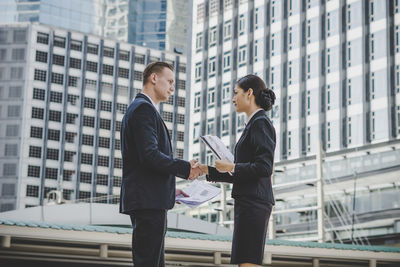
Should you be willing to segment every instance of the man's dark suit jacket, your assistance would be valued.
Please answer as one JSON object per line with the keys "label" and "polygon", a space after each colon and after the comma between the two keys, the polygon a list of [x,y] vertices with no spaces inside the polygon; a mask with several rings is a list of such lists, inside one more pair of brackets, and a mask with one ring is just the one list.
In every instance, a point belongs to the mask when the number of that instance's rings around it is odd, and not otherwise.
{"label": "man's dark suit jacket", "polygon": [[219,173],[214,167],[209,167],[209,174],[207,178],[208,181],[233,183],[232,198],[243,196],[254,198],[267,201],[272,204],[275,204],[272,188],[271,179],[271,175],[273,171],[274,154],[276,139],[275,130],[271,122],[266,116],[264,111],[258,111],[250,120],[246,126],[240,138],[235,147],[235,151],[234,155],[235,161],[235,170],[232,177],[229,173]]}
{"label": "man's dark suit jacket", "polygon": [[139,93],[134,100],[129,106],[125,115],[122,120],[121,135],[121,148],[123,164],[123,174],[120,198],[120,213],[130,214],[131,210],[145,209],[170,209],[174,206],[175,200],[175,176],[186,178],[190,175],[190,163],[179,159],[174,159],[168,131],[160,115],[148,97]]}

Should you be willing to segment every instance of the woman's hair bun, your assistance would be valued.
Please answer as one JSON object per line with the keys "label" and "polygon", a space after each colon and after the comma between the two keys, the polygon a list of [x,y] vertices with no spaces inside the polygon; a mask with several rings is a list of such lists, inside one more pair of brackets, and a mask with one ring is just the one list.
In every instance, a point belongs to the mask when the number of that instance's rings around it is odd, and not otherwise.
{"label": "woman's hair bun", "polygon": [[258,101],[261,103],[259,103],[261,107],[262,108],[266,111],[270,110],[274,104],[276,99],[275,93],[271,90],[269,89],[265,89],[267,90],[262,90],[260,95],[261,101]]}

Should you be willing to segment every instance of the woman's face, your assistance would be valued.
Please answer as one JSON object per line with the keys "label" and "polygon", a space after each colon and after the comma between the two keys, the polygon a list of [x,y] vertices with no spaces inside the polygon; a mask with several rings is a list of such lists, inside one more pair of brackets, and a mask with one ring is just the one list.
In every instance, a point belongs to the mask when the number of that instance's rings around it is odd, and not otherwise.
{"label": "woman's face", "polygon": [[240,88],[237,84],[234,89],[233,105],[234,104],[236,108],[237,113],[238,112],[245,112],[248,108],[250,104],[250,100],[249,93],[250,95],[249,89],[246,93],[241,87]]}

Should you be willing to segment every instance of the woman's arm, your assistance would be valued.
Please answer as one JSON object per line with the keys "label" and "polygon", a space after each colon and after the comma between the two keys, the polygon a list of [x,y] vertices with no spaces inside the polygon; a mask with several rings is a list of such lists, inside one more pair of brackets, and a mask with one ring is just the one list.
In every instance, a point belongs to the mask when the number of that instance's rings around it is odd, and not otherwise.
{"label": "woman's arm", "polygon": [[233,176],[232,176],[228,173],[221,173],[213,167],[205,165],[202,166],[204,166],[208,169],[203,169],[201,170],[207,174],[206,177],[207,181],[212,182],[222,182],[233,183]]}
{"label": "woman's arm", "polygon": [[250,134],[250,140],[251,144],[254,149],[254,153],[255,157],[253,162],[239,163],[235,163],[234,180],[240,182],[242,178],[249,179],[257,179],[263,177],[267,177],[271,176],[273,168],[273,162],[275,146],[275,131],[272,125],[264,120],[259,119],[255,121],[252,127]]}

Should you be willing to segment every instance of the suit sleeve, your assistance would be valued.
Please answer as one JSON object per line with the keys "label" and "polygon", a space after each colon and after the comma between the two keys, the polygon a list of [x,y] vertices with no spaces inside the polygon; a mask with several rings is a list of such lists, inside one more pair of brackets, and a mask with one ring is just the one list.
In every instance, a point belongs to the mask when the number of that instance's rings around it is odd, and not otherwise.
{"label": "suit sleeve", "polygon": [[140,163],[145,165],[149,168],[161,173],[170,174],[187,179],[190,173],[190,163],[186,161],[172,158],[172,157],[161,152],[158,147],[158,139],[156,118],[157,118],[154,108],[146,104],[142,104],[135,110],[133,115],[129,119],[129,133],[133,139],[138,151]]}
{"label": "suit sleeve", "polygon": [[273,169],[273,163],[275,144],[275,131],[272,125],[264,120],[258,120],[254,122],[251,130],[250,137],[251,144],[254,150],[254,159],[252,162],[240,163],[235,163],[235,168],[234,179],[239,182],[243,179],[257,179],[263,177],[270,177],[272,173]]}
{"label": "suit sleeve", "polygon": [[232,176],[228,173],[221,173],[214,167],[208,166],[209,173],[206,177],[207,181],[214,182],[220,182],[233,183],[233,176]]}

